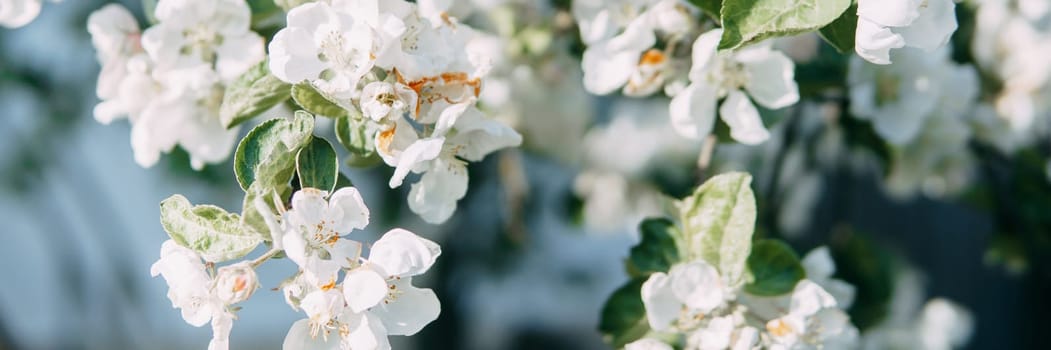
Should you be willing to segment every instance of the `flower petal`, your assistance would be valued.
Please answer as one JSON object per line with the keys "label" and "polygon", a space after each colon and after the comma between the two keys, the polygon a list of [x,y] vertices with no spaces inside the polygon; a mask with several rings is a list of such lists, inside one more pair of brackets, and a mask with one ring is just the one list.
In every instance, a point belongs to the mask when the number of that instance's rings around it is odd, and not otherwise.
{"label": "flower petal", "polygon": [[722,119],[731,129],[731,136],[739,142],[749,145],[755,145],[763,142],[769,138],[769,133],[763,124],[758,111],[746,95],[738,89],[730,92],[720,108],[720,115]]}
{"label": "flower petal", "polygon": [[441,308],[438,298],[431,289],[423,289],[412,286],[409,278],[404,278],[395,283],[397,296],[396,300],[382,304],[370,311],[383,321],[385,327],[391,335],[414,335],[439,316]]}
{"label": "flower petal", "polygon": [[855,42],[855,51],[861,57],[870,62],[883,65],[890,64],[890,58],[889,53],[891,49],[901,48],[905,46],[905,40],[902,36],[891,31],[891,29],[877,24],[864,18],[859,18],[857,26]]}
{"label": "flower petal", "polygon": [[466,195],[468,184],[467,168],[458,161],[449,161],[440,159],[435,161],[431,169],[424,174],[419,182],[412,184],[408,199],[409,208],[428,223],[437,224],[444,222],[455,212],[458,200]]}
{"label": "flower petal", "polygon": [[703,83],[693,83],[674,97],[670,103],[669,110],[672,125],[677,133],[682,136],[694,140],[699,140],[710,134],[713,127],[716,113],[717,92],[714,86]]}
{"label": "flower petal", "polygon": [[379,266],[387,276],[410,276],[422,274],[432,266],[441,253],[441,249],[436,243],[420,237],[404,229],[396,228],[385,233],[373,246],[369,254],[368,262]]}
{"label": "flower petal", "polygon": [[697,261],[692,263],[676,265],[669,272],[672,291],[678,299],[691,308],[706,313],[721,305],[724,301],[722,281],[716,269],[703,261]]}
{"label": "flower petal", "polygon": [[302,319],[295,322],[290,328],[283,342],[282,349],[289,350],[326,350],[339,348],[339,338],[335,336],[324,337],[319,334],[316,338],[311,336],[311,328],[309,319]]}
{"label": "flower petal", "polygon": [[924,0],[926,6],[921,9],[919,17],[906,27],[893,30],[904,38],[906,45],[931,51],[944,46],[958,27],[955,10],[955,3],[951,0]]}
{"label": "flower petal", "polygon": [[343,281],[343,294],[348,305],[353,312],[358,313],[362,312],[377,305],[386,298],[388,291],[388,285],[385,279],[376,271],[367,267],[359,267],[347,273]]}
{"label": "flower petal", "polygon": [[325,214],[329,205],[325,198],[326,192],[311,188],[305,188],[294,193],[291,201],[292,207],[286,214],[294,225],[300,225],[312,228],[325,220]]}
{"label": "flower petal", "polygon": [[670,329],[672,322],[678,319],[682,308],[682,304],[676,297],[672,290],[671,283],[671,279],[666,273],[658,272],[651,275],[643,284],[641,290],[641,297],[645,306],[648,323],[652,329],[661,331]]}
{"label": "flower petal", "polygon": [[368,225],[370,213],[359,193],[357,189],[352,187],[345,187],[338,190],[329,197],[329,211],[340,211],[339,220],[334,223],[332,228],[337,232],[343,233],[348,232],[354,229],[363,229]]}
{"label": "flower petal", "polygon": [[757,55],[754,60],[740,60],[750,77],[749,81],[745,84],[745,88],[754,101],[770,109],[780,109],[797,103],[800,97],[797,84],[794,78],[795,65],[783,52],[771,50],[765,55]]}
{"label": "flower petal", "polygon": [[417,164],[437,158],[445,142],[445,137],[437,137],[418,140],[405,149],[398,157],[398,162],[394,173],[389,181],[389,188],[396,188],[401,185],[405,177]]}

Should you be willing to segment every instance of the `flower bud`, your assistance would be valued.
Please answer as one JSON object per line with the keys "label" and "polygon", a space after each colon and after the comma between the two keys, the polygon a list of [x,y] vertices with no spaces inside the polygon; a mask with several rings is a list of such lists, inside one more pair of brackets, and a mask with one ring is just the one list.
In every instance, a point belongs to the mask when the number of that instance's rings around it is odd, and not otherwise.
{"label": "flower bud", "polygon": [[220,268],[216,280],[216,292],[218,296],[225,304],[229,305],[237,303],[248,299],[258,286],[258,281],[257,274],[247,261]]}

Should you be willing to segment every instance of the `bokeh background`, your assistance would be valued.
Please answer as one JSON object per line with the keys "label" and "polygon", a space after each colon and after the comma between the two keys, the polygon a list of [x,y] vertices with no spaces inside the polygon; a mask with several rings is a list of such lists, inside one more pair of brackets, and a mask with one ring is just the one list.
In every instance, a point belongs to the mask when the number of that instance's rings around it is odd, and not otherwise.
{"label": "bokeh background", "polygon": [[[126,124],[101,125],[91,118],[98,67],[85,25],[87,16],[106,1],[68,0],[59,4],[47,3],[40,17],[22,29],[0,30],[0,224],[0,349],[204,349],[211,329],[187,326],[167,299],[165,282],[148,274],[166,236],[159,223],[157,203],[174,193],[182,193],[193,201],[237,209],[242,195],[227,164],[208,166],[202,173],[189,170],[187,156],[176,151],[150,170],[134,164]],[[601,307],[608,294],[627,279],[621,262],[637,239],[632,225],[596,225],[581,219],[581,199],[573,194],[580,161],[553,157],[525,149],[498,153],[471,168],[471,189],[454,218],[441,227],[424,224],[405,208],[405,192],[385,188],[389,169],[346,170],[375,214],[369,235],[400,225],[441,243],[444,252],[435,269],[419,283],[436,289],[444,307],[440,318],[416,337],[395,340],[396,348],[447,349],[605,349],[596,328]],[[815,174],[823,185],[806,187],[803,175],[784,170],[777,142],[787,142],[804,123],[785,123],[774,128],[775,140],[763,148],[718,147],[715,157],[733,159],[735,153],[756,154],[767,161],[755,173],[760,206],[760,230],[769,235],[786,236],[801,253],[825,242],[845,241],[864,232],[865,244],[890,252],[920,272],[927,296],[945,296],[969,308],[978,319],[970,349],[1041,349],[1047,342],[1051,277],[1036,261],[1023,273],[986,262],[996,220],[990,210],[926,199],[893,201],[880,190],[878,176],[847,167],[825,168]],[[290,324],[303,316],[287,308],[280,294],[269,290],[292,272],[292,264],[266,264],[260,272],[263,286],[239,313],[230,342],[239,349],[278,349]],[[646,111],[608,99],[587,97],[579,100],[596,125],[609,125],[615,116]],[[801,187],[810,193],[808,206],[787,200],[780,189]],[[625,150],[649,147],[654,140],[643,138],[617,139]],[[696,174],[671,177],[669,188],[688,189]],[[717,169],[755,169],[754,164],[726,162]],[[133,13],[142,16],[140,1],[123,1]],[[639,198],[613,196],[599,201],[635,201]]]}

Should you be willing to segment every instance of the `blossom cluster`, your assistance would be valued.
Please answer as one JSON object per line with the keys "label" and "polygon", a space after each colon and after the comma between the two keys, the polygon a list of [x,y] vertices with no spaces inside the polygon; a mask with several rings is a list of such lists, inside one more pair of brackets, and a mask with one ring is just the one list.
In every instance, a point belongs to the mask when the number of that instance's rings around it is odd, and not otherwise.
{"label": "blossom cluster", "polygon": [[[798,282],[790,294],[778,297],[764,297],[749,295],[744,289],[731,287],[716,268],[702,260],[675,264],[668,273],[657,272],[651,275],[642,286],[642,296],[649,325],[653,330],[681,334],[685,340],[684,349],[752,349],[758,347],[774,349],[828,348],[839,349],[854,346],[858,339],[858,331],[851,323],[844,310],[854,301],[854,287],[844,282],[830,278],[836,269],[826,248],[819,248],[807,255],[802,262],[808,278]],[[625,345],[627,350],[672,350],[672,346],[655,338],[644,338]]]}
{"label": "blossom cluster", "polygon": [[592,93],[604,95],[620,89],[627,96],[647,96],[661,90],[672,97],[669,113],[676,132],[685,137],[696,140],[704,139],[712,132],[717,114],[730,128],[733,139],[746,144],[758,144],[769,137],[753,101],[767,108],[778,109],[795,104],[799,99],[798,87],[794,80],[794,65],[788,57],[766,44],[755,45],[736,51],[717,51],[723,29],[711,29],[700,35],[699,10],[688,2],[680,0],[653,0],[649,1],[574,1],[574,14],[579,24],[582,40],[588,47],[582,59],[585,88]]}
{"label": "blossom cluster", "polygon": [[95,119],[104,124],[126,117],[132,124],[131,141],[136,162],[143,167],[149,167],[157,163],[162,153],[170,152],[177,145],[189,152],[192,167],[199,170],[206,165],[226,160],[237,141],[239,128],[226,128],[219,120],[219,108],[227,84],[265,58],[264,38],[250,30],[251,12],[244,0],[195,1],[191,0],[162,0],[157,2],[153,16],[158,22],[142,31],[133,16],[121,5],[111,4],[93,13],[89,19],[88,26],[102,69],[99,75],[97,94],[102,101],[94,108]]}
{"label": "blossom cluster", "polygon": [[374,147],[386,164],[396,168],[388,183],[391,188],[399,187],[410,172],[423,174],[409,192],[409,207],[426,221],[437,224],[446,221],[456,209],[456,202],[466,194],[468,179],[466,165],[468,161],[479,161],[494,150],[520,145],[522,136],[505,124],[485,117],[476,106],[483,87],[483,80],[493,66],[489,57],[475,47],[472,40],[478,36],[471,28],[429,6],[420,6],[402,0],[390,1],[340,1],[307,3],[290,10],[287,16],[287,27],[278,32],[269,46],[269,67],[277,78],[290,83],[308,82],[328,99],[347,109],[359,111],[374,127]]}
{"label": "blossom cluster", "polygon": [[[167,240],[162,247],[160,260],[151,267],[151,274],[163,276],[169,287],[168,296],[174,307],[181,309],[185,322],[198,327],[211,322],[214,334],[208,349],[227,349],[236,309],[231,306],[248,299],[259,286],[255,268],[278,253],[284,253],[300,270],[280,286],[286,300],[293,309],[304,312],[307,317],[293,324],[284,341],[284,349],[350,348],[357,349],[390,349],[388,335],[412,335],[437,318],[441,307],[433,291],[412,286],[412,277],[427,272],[442,252],[438,245],[403,229],[392,229],[371,245],[367,257],[362,255],[363,244],[344,235],[368,226],[369,211],[354,187],[344,187],[331,194],[312,188],[304,188],[293,195],[290,209],[263,212],[272,236],[272,249],[257,259],[238,262],[214,269],[214,262],[202,262],[203,257],[177,240]],[[259,199],[256,206],[266,207],[265,200]]]}

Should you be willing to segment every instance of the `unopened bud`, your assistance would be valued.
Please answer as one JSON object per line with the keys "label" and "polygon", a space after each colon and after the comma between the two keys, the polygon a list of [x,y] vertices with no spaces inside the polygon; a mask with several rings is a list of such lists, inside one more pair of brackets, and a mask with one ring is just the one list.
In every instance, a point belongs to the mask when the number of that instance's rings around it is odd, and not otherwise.
{"label": "unopened bud", "polygon": [[217,295],[227,305],[235,304],[248,299],[257,288],[258,284],[257,274],[247,261],[220,268],[216,280]]}

